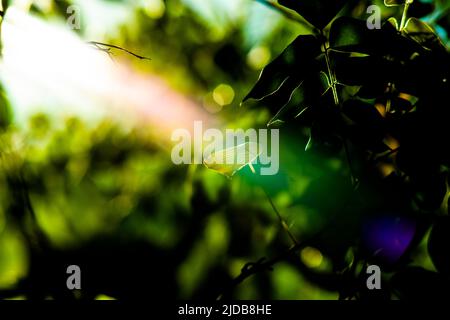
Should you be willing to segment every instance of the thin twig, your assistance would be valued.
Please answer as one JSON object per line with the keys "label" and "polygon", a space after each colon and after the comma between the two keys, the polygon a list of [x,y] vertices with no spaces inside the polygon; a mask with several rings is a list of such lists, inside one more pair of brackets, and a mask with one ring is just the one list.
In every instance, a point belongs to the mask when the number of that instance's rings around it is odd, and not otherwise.
{"label": "thin twig", "polygon": [[103,48],[100,46],[96,44],[92,44],[95,48],[106,53],[113,63],[117,63],[116,62],[113,58],[114,55],[111,48]]}
{"label": "thin twig", "polygon": [[233,279],[224,292],[217,297],[217,300],[221,300],[230,296],[235,288],[245,280],[253,275],[263,272],[268,271],[272,271],[275,264],[284,261],[289,258],[292,254],[298,252],[309,245],[310,243],[314,243],[316,238],[317,239],[320,237],[328,230],[333,227],[336,222],[337,216],[332,216],[322,229],[317,232],[306,239],[299,242],[298,241],[280,254],[269,260],[265,258],[261,258],[255,263],[250,262],[250,263],[245,264],[240,273],[237,277]]}
{"label": "thin twig", "polygon": [[[340,104],[339,95],[337,91],[337,86],[338,82],[334,71],[332,67],[329,55],[329,48],[326,42],[326,38],[322,30],[321,34],[323,41],[323,50],[326,62],[328,74],[330,80],[335,106],[339,108]],[[350,156],[348,147],[347,138],[343,136],[343,144],[348,165],[350,173],[351,182],[353,187],[356,188],[359,180],[355,177],[354,170]]]}
{"label": "thin twig", "polygon": [[279,262],[287,258],[291,253],[301,249],[303,247],[300,243],[290,231],[288,226],[282,217],[280,213],[273,202],[267,191],[263,188],[262,188],[278,218],[282,227],[286,232],[293,243],[288,250],[284,252],[280,255],[268,260],[264,258],[259,259],[256,263],[249,263],[245,264],[240,273],[237,277],[233,279],[229,286],[227,290],[218,297],[217,300],[220,300],[226,296],[228,296],[235,287],[241,283],[246,279],[251,276],[258,273],[266,271],[271,271],[274,265]]}
{"label": "thin twig", "polygon": [[282,227],[288,235],[289,237],[292,241],[294,245],[298,245],[298,242],[294,235],[290,232],[289,227],[282,217],[280,213],[277,209],[270,196],[265,189],[263,189],[265,194],[268,199],[271,206],[275,212],[277,216]]}
{"label": "thin twig", "polygon": [[337,91],[337,86],[336,88],[337,81],[334,73],[331,66],[331,63],[328,51],[329,51],[329,49],[326,42],[326,38],[322,30],[321,32],[321,36],[323,40],[323,52],[325,57],[328,74],[329,79],[330,79],[332,91],[333,93],[334,102],[336,106],[339,106],[340,102],[339,101],[339,97]]}
{"label": "thin twig", "polygon": [[295,244],[281,254],[269,260],[263,258],[259,260],[255,263],[248,263],[241,269],[241,273],[235,278],[232,281],[226,291],[218,296],[216,300],[221,300],[227,297],[232,293],[233,289],[243,282],[245,280],[251,276],[265,271],[272,271],[275,264],[284,260],[289,257],[289,255],[301,249],[304,246],[300,244]]}
{"label": "thin twig", "polygon": [[[127,53],[139,59],[144,60],[151,60],[153,59],[143,56],[139,55],[126,49],[115,45],[103,43],[95,41],[90,41],[87,43],[96,46],[98,49],[100,45],[101,46],[102,46],[119,50]],[[108,53],[110,52],[108,51],[107,51]]]}

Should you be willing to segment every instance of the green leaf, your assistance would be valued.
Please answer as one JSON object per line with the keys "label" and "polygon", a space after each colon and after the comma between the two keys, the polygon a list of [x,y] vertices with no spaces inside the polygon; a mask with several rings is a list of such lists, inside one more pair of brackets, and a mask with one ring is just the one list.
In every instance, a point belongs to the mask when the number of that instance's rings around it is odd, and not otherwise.
{"label": "green leaf", "polygon": [[399,24],[398,20],[394,17],[390,17],[387,21],[387,23],[391,24],[393,28],[394,26],[395,30],[398,30],[399,28]]}
{"label": "green leaf", "polygon": [[293,92],[298,85],[298,79],[292,77],[288,77],[278,89],[274,92],[260,99],[258,105],[265,107],[267,107],[270,111],[272,115],[278,112],[280,108],[281,108],[290,101]]}
{"label": "green leaf", "polygon": [[366,21],[348,17],[342,17],[335,20],[331,26],[329,40],[331,49],[346,52],[354,52],[374,55],[375,54],[383,57],[389,55],[397,59],[408,59],[415,52],[423,51],[422,47],[410,39],[399,34],[390,21],[382,25],[382,29],[367,29]]}
{"label": "green leaf", "polygon": [[353,52],[365,52],[364,46],[367,46],[368,42],[368,37],[370,37],[371,31],[367,28],[365,20],[360,20],[348,17],[342,17],[335,20],[331,26],[329,40],[331,49]]}
{"label": "green leaf", "polygon": [[[252,164],[258,157],[260,153],[259,147],[256,143],[252,142],[249,142],[236,146],[213,152],[203,161],[204,164],[207,168],[217,172],[231,178],[233,175],[244,167],[248,165],[252,168]],[[237,163],[236,159],[240,159],[240,158],[245,160],[244,163]]]}
{"label": "green leaf", "polygon": [[343,0],[332,0],[334,1],[326,0],[278,0],[279,4],[294,10],[298,13],[314,26],[320,29],[322,29],[328,25],[335,17],[339,12],[349,1]]}
{"label": "green leaf", "polygon": [[256,84],[243,101],[253,99],[260,100],[274,93],[281,88],[287,79],[298,81],[297,85],[313,71],[317,69],[317,64],[314,59],[321,53],[321,45],[317,38],[311,35],[304,35],[296,38],[282,53],[263,69]]}
{"label": "green leaf", "polygon": [[446,49],[444,45],[441,40],[430,25],[416,18],[410,18],[407,22],[405,27],[403,31],[404,31],[407,36],[415,41],[427,49],[432,50],[440,50],[445,52]]}
{"label": "green leaf", "polygon": [[268,123],[267,126],[270,127],[275,125],[277,126],[285,122],[288,118],[293,118],[303,110],[307,106],[301,105],[304,101],[304,94],[305,96],[304,88],[301,84],[292,91],[288,101],[276,114]]}
{"label": "green leaf", "polygon": [[330,86],[330,82],[327,75],[321,71],[319,74],[304,81],[293,90],[288,100],[269,122],[267,126],[279,125],[283,123],[296,118],[302,115],[306,108],[316,106],[319,102],[320,98]]}

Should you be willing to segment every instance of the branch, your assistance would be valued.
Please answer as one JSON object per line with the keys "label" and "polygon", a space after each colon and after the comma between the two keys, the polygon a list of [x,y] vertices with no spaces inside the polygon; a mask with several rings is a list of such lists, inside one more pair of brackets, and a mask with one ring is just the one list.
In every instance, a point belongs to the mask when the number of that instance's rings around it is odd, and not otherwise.
{"label": "branch", "polygon": [[250,262],[250,263],[245,264],[240,273],[236,278],[235,277],[221,295],[219,295],[216,300],[222,300],[228,297],[230,297],[234,289],[246,279],[255,274],[267,271],[272,271],[274,265],[289,258],[291,254],[295,253],[301,250],[306,247],[311,243],[313,243],[331,228],[334,228],[336,221],[339,217],[333,214],[323,227],[314,234],[305,239],[301,241],[297,241],[281,254],[267,261],[266,258],[261,258],[255,263]]}
{"label": "branch", "polygon": [[289,249],[282,254],[267,261],[266,258],[261,258],[255,263],[251,262],[244,265],[241,270],[241,273],[234,279],[232,281],[225,292],[219,295],[218,299],[216,300],[220,300],[228,296],[232,293],[233,289],[249,277],[255,274],[266,271],[272,271],[275,264],[285,259],[293,252],[297,251],[303,247],[297,240],[293,234],[291,233],[287,224],[282,217],[265,188],[262,188],[271,205],[277,216],[279,220],[280,224],[289,237],[293,243]]}
{"label": "branch", "polygon": [[110,50],[111,48],[119,50],[129,54],[141,60],[151,60],[153,59],[143,56],[139,55],[128,50],[124,48],[114,45],[103,43],[95,41],[90,41],[87,43],[95,46],[100,49],[102,49],[101,47],[103,46],[109,48],[109,49],[104,50],[108,53],[110,53]]}
{"label": "branch", "polygon": [[217,300],[222,300],[230,296],[233,290],[246,279],[253,275],[266,271],[273,271],[273,266],[277,263],[282,261],[289,257],[290,254],[299,250],[305,245],[301,244],[293,245],[287,250],[281,254],[267,261],[266,258],[261,258],[255,263],[250,262],[250,263],[245,264],[241,270],[241,273],[235,278],[232,281],[226,290],[221,294],[217,298]]}

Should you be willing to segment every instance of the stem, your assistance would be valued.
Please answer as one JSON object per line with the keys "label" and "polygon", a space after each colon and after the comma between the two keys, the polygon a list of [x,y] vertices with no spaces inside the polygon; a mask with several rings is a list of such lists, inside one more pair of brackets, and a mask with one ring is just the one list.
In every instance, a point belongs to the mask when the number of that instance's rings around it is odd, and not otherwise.
{"label": "stem", "polygon": [[290,247],[281,254],[269,260],[263,258],[259,260],[255,263],[248,263],[241,269],[241,273],[235,278],[232,281],[224,293],[220,294],[217,298],[217,300],[221,300],[230,296],[234,288],[244,281],[244,280],[253,275],[261,272],[268,271],[272,270],[274,265],[281,261],[285,260],[288,256],[294,252],[298,251],[304,247],[303,243],[301,244],[290,231],[288,226],[277,209],[267,191],[263,188],[262,188],[269,201],[279,220],[281,225],[288,235],[293,243]]}
{"label": "stem", "polygon": [[321,31],[321,35],[323,39],[323,48],[327,67],[328,75],[331,83],[330,83],[332,90],[333,94],[334,102],[336,106],[339,106],[339,97],[338,95],[336,86],[337,82],[334,72],[332,70],[329,56],[328,51],[328,49],[323,31]]}
{"label": "stem", "polygon": [[288,235],[294,245],[298,245],[298,242],[294,235],[291,233],[287,224],[282,217],[279,211],[278,211],[271,198],[265,189],[263,188],[264,191],[271,205],[277,216],[282,227]]}
{"label": "stem", "polygon": [[400,33],[405,28],[407,20],[407,15],[409,7],[413,2],[413,0],[407,0],[405,3],[403,12],[401,22],[399,28]]}
{"label": "stem", "polygon": [[[321,34],[323,39],[323,48],[327,66],[329,78],[330,78],[332,91],[335,105],[338,108],[340,104],[339,97],[336,86],[338,82],[332,69],[328,52],[329,50],[326,43],[325,37],[322,30]],[[354,171],[347,144],[347,138],[343,136],[343,142],[345,153],[347,160],[350,173],[351,182],[353,187],[356,188],[358,181],[354,174]]]}
{"label": "stem", "polygon": [[334,101],[335,105],[338,106],[339,106],[339,98],[336,87],[337,81],[335,78],[333,71],[332,73],[331,65],[328,53],[328,48],[324,44],[325,56],[326,62],[330,80],[331,81],[331,85]]}

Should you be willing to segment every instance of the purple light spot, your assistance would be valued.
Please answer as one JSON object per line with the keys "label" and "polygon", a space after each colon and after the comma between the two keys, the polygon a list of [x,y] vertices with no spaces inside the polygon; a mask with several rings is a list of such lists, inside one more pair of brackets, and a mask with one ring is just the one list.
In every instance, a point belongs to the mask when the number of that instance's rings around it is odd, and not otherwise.
{"label": "purple light spot", "polygon": [[368,221],[364,227],[363,241],[370,254],[381,258],[391,263],[395,263],[405,252],[410,244],[414,236],[416,228],[416,223],[411,219],[405,217],[391,216],[383,216]]}

